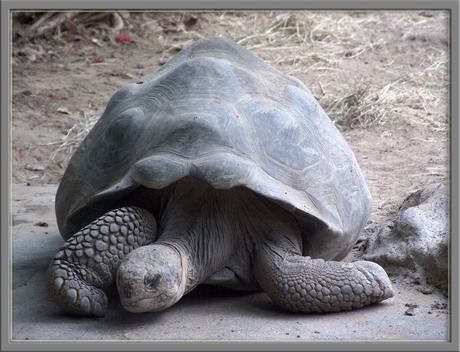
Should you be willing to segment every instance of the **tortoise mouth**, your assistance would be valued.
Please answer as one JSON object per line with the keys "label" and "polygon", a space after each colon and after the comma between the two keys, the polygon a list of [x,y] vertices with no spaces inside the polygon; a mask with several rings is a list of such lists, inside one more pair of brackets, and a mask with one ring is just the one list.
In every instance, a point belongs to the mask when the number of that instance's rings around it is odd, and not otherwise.
{"label": "tortoise mouth", "polygon": [[126,310],[133,313],[152,312],[156,312],[164,310],[168,308],[177,302],[181,296],[179,291],[179,287],[175,287],[151,289],[145,283],[145,278],[149,276],[147,272],[145,275],[138,273],[140,276],[131,273],[127,275],[133,281],[128,281],[122,280],[118,275],[117,280],[117,285],[121,303]]}
{"label": "tortoise mouth", "polygon": [[182,265],[182,259],[180,255],[176,253],[168,246],[152,244],[146,246],[140,247],[128,254],[118,267],[116,281],[117,287],[121,302],[125,309],[131,312],[150,312],[161,311],[176,303],[183,296],[185,284],[183,279],[186,272]]}
{"label": "tortoise mouth", "polygon": [[124,308],[128,311],[134,313],[159,312],[165,310],[175,304],[179,299],[170,296],[166,293],[163,293],[147,298],[142,298],[135,301],[126,301],[122,299],[121,302]]}

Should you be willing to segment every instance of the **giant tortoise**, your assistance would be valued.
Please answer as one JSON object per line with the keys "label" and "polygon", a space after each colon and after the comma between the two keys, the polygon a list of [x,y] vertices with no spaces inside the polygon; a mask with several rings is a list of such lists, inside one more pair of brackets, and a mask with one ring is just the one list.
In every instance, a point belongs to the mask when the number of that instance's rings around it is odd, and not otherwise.
{"label": "giant tortoise", "polygon": [[213,38],[199,41],[180,52],[159,70],[117,91],[110,100],[103,114],[72,157],[58,188],[55,202],[58,227],[65,242],[52,261],[47,272],[47,289],[55,303],[64,311],[79,315],[105,316],[107,308],[107,295],[103,290],[115,283],[123,306],[130,312],[155,312],[168,308],[202,282],[237,289],[265,291],[273,302],[288,310],[307,312],[334,312],[362,307],[394,296],[391,284],[383,268],[369,261],[339,262],[349,253],[371,212],[371,197],[354,155],[343,137],[303,83],[274,69],[242,47],[226,39]]}

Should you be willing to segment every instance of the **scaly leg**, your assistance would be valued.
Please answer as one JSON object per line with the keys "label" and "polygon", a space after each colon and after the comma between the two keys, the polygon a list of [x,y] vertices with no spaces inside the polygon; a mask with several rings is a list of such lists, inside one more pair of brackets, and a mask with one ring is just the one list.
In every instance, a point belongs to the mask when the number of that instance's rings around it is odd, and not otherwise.
{"label": "scaly leg", "polygon": [[107,305],[107,297],[103,289],[114,283],[117,269],[120,263],[128,253],[137,248],[151,243],[155,240],[157,233],[156,222],[152,214],[142,208],[124,207],[109,212],[92,222],[69,238],[55,256],[48,269],[47,276],[47,289],[54,302],[63,310],[69,313],[79,315],[92,315],[100,317],[106,315]]}

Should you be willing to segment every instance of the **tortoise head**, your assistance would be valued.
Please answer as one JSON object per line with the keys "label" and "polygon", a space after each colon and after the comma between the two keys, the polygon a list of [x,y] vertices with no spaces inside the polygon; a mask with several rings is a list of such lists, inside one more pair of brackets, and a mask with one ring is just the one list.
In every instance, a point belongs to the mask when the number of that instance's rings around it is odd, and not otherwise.
{"label": "tortoise head", "polygon": [[183,267],[183,262],[180,253],[171,246],[154,244],[138,248],[130,253],[120,265],[117,272],[117,286],[121,301],[125,309],[133,313],[152,312],[156,312],[161,311],[175,304],[184,294],[186,278],[184,276],[186,271]]}

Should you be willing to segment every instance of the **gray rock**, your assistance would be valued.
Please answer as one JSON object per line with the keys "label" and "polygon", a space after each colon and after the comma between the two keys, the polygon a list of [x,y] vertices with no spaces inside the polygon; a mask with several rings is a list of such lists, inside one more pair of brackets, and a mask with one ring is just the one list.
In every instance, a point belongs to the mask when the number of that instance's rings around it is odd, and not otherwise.
{"label": "gray rock", "polygon": [[374,229],[374,234],[370,237],[364,250],[363,259],[376,262],[383,266],[390,275],[401,275],[421,284],[430,284],[447,291],[448,279],[448,254],[449,232],[449,220],[448,189],[445,183],[431,185],[410,195],[403,203],[400,208],[393,224],[381,224]]}

